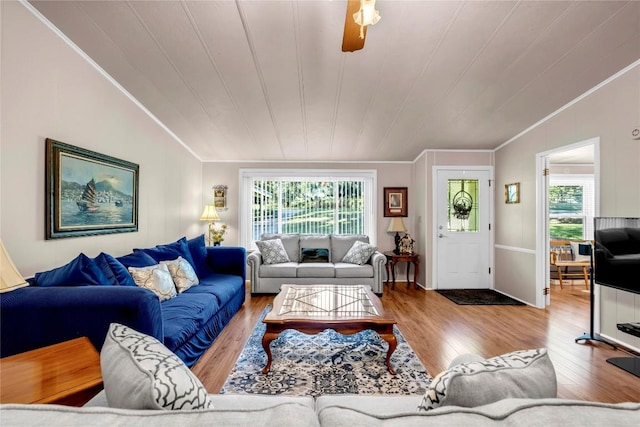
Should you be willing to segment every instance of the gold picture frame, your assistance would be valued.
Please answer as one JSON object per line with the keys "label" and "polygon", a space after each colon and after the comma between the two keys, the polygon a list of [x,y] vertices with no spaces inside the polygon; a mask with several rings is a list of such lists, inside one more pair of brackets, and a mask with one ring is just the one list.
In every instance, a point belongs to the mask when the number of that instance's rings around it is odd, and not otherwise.
{"label": "gold picture frame", "polygon": [[520,203],[520,183],[519,182],[515,183],[505,184],[505,204],[511,204]]}
{"label": "gold picture frame", "polygon": [[123,160],[51,139],[46,137],[45,170],[45,239],[69,238],[74,237],[138,231],[139,165]]}

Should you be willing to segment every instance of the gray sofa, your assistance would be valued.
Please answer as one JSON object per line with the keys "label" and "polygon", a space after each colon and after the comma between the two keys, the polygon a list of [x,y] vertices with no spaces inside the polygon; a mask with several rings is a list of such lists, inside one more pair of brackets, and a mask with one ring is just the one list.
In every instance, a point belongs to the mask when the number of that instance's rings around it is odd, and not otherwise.
{"label": "gray sofa", "polygon": [[[370,243],[367,235],[304,234],[262,234],[261,241],[280,239],[285,250],[289,261],[268,264],[264,262],[264,258],[260,251],[254,251],[247,256],[247,263],[250,268],[251,286],[251,294],[273,294],[278,293],[282,284],[361,284],[370,285],[374,293],[382,296],[385,271],[386,256],[377,251],[362,265],[342,261],[356,241]],[[328,262],[311,262],[302,258],[303,250],[315,250],[324,249],[328,250]]]}
{"label": "gray sofa", "polygon": [[209,394],[186,366],[157,340],[122,325],[112,324],[101,352],[101,365],[105,389],[82,408],[48,405],[0,404],[0,421],[3,427],[36,425],[57,426],[196,426],[207,425],[230,426],[315,426],[337,427],[342,426],[474,426],[513,425],[568,426],[640,426],[640,403],[611,404],[557,399],[557,385],[555,371],[545,348],[518,351],[488,359],[472,354],[463,354],[453,360],[449,368],[434,377],[424,395],[401,396],[393,395],[325,395],[315,398],[307,396],[219,395]]}
{"label": "gray sofa", "polygon": [[473,408],[446,406],[428,411],[418,411],[422,396],[397,396],[327,395],[314,399],[309,397],[235,395],[209,395],[215,409],[181,411],[131,410],[94,406],[76,408],[54,405],[38,405],[10,404],[0,405],[0,415],[3,427],[40,425],[53,426],[187,426],[217,425],[222,426],[270,426],[285,427],[324,426],[328,427],[387,426],[511,426],[517,425],[562,426],[574,425],[587,426],[640,426],[640,403],[611,404],[561,399],[505,399],[494,403]]}

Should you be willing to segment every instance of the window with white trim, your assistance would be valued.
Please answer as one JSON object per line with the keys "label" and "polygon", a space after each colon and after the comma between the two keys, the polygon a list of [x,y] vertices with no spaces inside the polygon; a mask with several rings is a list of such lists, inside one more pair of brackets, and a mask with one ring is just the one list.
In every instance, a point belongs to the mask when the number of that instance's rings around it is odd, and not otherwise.
{"label": "window with white trim", "polygon": [[568,175],[551,175],[549,181],[549,221],[550,237],[558,239],[593,239],[593,220],[595,213],[594,175]]}
{"label": "window with white trim", "polygon": [[367,234],[371,242],[375,243],[376,171],[372,170],[244,169],[240,169],[240,242],[245,248],[255,249],[255,240],[259,240],[262,233],[310,233],[333,234]]}

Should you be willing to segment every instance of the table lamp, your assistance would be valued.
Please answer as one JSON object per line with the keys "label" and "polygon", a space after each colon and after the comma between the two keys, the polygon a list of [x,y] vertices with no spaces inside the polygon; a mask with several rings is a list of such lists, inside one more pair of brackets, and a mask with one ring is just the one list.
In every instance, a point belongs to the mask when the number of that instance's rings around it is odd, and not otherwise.
{"label": "table lamp", "polygon": [[400,253],[400,242],[401,238],[398,232],[406,232],[407,229],[401,217],[393,217],[387,231],[388,232],[396,232],[394,240],[395,242],[395,248],[393,252],[397,255],[401,254]]}
{"label": "table lamp", "polygon": [[1,240],[0,242],[0,293],[11,291],[28,285],[28,283],[21,275],[11,260]]}
{"label": "table lamp", "polygon": [[213,245],[212,236],[213,226],[215,222],[221,220],[214,205],[206,205],[202,214],[199,221],[209,221],[208,230],[208,234],[207,241],[209,246]]}

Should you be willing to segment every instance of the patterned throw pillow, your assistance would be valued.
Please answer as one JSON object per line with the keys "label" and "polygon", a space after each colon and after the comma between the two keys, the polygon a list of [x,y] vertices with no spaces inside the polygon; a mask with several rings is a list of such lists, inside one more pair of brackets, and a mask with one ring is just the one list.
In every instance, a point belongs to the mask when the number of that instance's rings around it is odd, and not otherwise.
{"label": "patterned throw pillow", "polygon": [[128,270],[137,286],[148,289],[155,293],[160,299],[162,301],[175,297],[177,295],[176,288],[168,268],[166,264],[157,264],[146,267],[128,267]]}
{"label": "patterned throw pillow", "polygon": [[282,243],[281,239],[273,239],[269,240],[259,240],[255,242],[262,256],[264,264],[276,264],[280,263],[289,262],[290,260]]}
{"label": "patterned throw pillow", "polygon": [[557,382],[554,368],[548,356],[546,349],[533,349],[517,351],[485,360],[468,362],[454,366],[438,375],[433,379],[422,400],[419,409],[428,410],[443,406],[452,406],[474,407],[491,403],[507,398],[557,398]]}
{"label": "patterned throw pillow", "polygon": [[342,260],[342,262],[355,264],[359,265],[363,265],[367,263],[372,254],[377,250],[377,247],[367,243],[360,241],[355,241],[349,250],[345,255]]}
{"label": "patterned throw pillow", "polygon": [[178,293],[182,293],[193,286],[199,284],[199,280],[193,268],[189,262],[180,256],[173,261],[161,261],[160,264],[165,264],[168,268],[170,274]]}
{"label": "patterned throw pillow", "polygon": [[105,392],[110,407],[129,409],[153,409],[176,410],[209,409],[213,407],[206,390],[200,381],[180,359],[155,338],[141,333],[121,324],[111,323],[100,356],[101,367]]}

